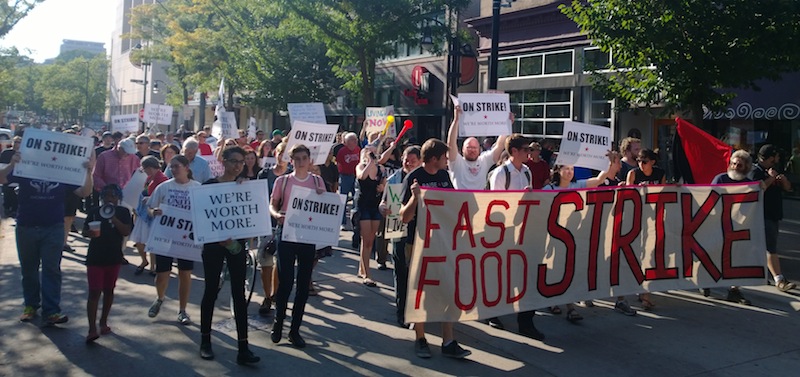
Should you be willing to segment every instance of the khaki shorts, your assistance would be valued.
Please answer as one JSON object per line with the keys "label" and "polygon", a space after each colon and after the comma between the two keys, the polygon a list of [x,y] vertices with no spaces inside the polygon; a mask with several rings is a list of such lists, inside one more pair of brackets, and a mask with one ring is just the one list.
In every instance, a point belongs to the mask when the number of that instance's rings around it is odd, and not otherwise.
{"label": "khaki shorts", "polygon": [[272,238],[271,234],[267,236],[262,236],[258,238],[258,244],[257,261],[259,265],[266,267],[273,267],[275,264],[275,255],[269,255],[265,250],[266,243]]}

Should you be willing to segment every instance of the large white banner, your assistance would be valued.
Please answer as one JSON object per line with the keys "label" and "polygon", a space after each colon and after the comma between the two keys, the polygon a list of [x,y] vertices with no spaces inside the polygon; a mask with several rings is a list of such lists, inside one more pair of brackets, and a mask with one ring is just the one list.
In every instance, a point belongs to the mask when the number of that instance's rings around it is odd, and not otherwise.
{"label": "large white banner", "polygon": [[[386,129],[389,115],[394,115],[394,106],[387,106],[385,107],[367,107],[365,110],[365,122],[366,134],[369,135],[376,132],[382,133]],[[392,123],[386,133],[388,136],[395,137],[396,135],[396,125]]]}
{"label": "large white banner", "polygon": [[302,121],[310,123],[323,124],[327,124],[323,103],[317,102],[315,103],[291,103],[287,104],[290,120],[290,125],[297,121]]}
{"label": "large white banner", "polygon": [[289,153],[294,145],[302,144],[309,148],[311,153],[310,157],[314,165],[324,164],[329,152],[333,145],[339,125],[316,124],[300,121],[294,121],[289,136],[284,155],[284,160],[289,161]]}
{"label": "large white banner", "polygon": [[762,196],[757,184],[716,186],[656,186],[564,191],[506,192],[488,191],[471,192],[423,188],[418,208],[414,248],[411,260],[406,318],[407,322],[435,322],[475,320],[584,300],[621,296],[645,292],[765,284],[765,247]]}
{"label": "large white banner", "polygon": [[145,184],[147,180],[147,175],[140,169],[135,170],[130,179],[123,188],[123,192],[122,205],[134,210],[138,207],[141,192],[146,189]]}
{"label": "large white banner", "polygon": [[283,241],[316,244],[318,249],[324,246],[333,246],[338,245],[341,220],[344,213],[346,196],[327,192],[319,194],[314,190],[302,187],[294,187],[291,192],[284,222],[281,239]]}
{"label": "large white banner", "polygon": [[195,187],[190,190],[192,218],[195,230],[195,242],[203,244],[231,239],[241,239],[266,235],[271,232],[272,226],[267,200],[268,184],[267,180],[252,180],[240,183],[230,182],[204,185]]}
{"label": "large white banner", "polygon": [[506,93],[461,93],[458,97],[458,103],[460,104],[462,111],[460,118],[459,137],[478,136],[491,136],[510,135],[512,132],[510,118],[510,110],[509,95]]}
{"label": "large white banner", "polygon": [[137,114],[128,114],[126,115],[117,115],[111,117],[111,132],[120,132],[124,135],[131,134],[138,134],[140,131],[140,122]]}
{"label": "large white banner", "polygon": [[144,118],[144,122],[157,124],[168,125],[172,124],[173,107],[168,105],[163,105],[146,103],[145,106]]}
{"label": "large white banner", "polygon": [[610,127],[599,126],[576,122],[568,121],[564,122],[563,135],[558,155],[555,164],[560,165],[571,165],[598,170],[607,170],[610,161],[606,155],[611,149],[611,142],[612,136]]}
{"label": "large white banner", "polygon": [[400,209],[402,206],[402,183],[396,184],[387,184],[384,191],[384,198],[390,211],[390,212],[386,217],[386,226],[384,230],[385,239],[398,239],[404,237],[406,234],[406,224],[403,223],[400,214]]}
{"label": "large white banner", "polygon": [[150,224],[149,237],[145,247],[145,251],[154,253],[159,255],[172,257],[195,261],[202,262],[202,244],[196,244],[194,241],[194,234],[190,211],[166,205],[161,205],[162,214],[155,217]]}
{"label": "large white banner", "polygon": [[49,181],[81,186],[85,183],[87,170],[83,165],[89,160],[94,148],[93,138],[50,131],[29,127],[25,129],[20,150],[22,160],[14,166],[14,175],[31,179]]}

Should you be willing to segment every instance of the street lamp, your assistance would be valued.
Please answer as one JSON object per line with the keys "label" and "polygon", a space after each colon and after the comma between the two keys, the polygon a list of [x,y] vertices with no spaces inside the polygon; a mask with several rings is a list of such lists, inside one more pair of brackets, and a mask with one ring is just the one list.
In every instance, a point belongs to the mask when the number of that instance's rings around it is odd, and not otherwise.
{"label": "street lamp", "polygon": [[511,7],[511,3],[517,0],[493,0],[492,13],[492,31],[490,56],[489,67],[489,90],[497,90],[498,72],[498,53],[499,45],[500,7]]}
{"label": "street lamp", "polygon": [[160,89],[158,85],[160,82],[163,86],[167,86],[169,85],[165,82],[161,80],[153,80],[152,91],[154,94],[158,94],[160,91]]}

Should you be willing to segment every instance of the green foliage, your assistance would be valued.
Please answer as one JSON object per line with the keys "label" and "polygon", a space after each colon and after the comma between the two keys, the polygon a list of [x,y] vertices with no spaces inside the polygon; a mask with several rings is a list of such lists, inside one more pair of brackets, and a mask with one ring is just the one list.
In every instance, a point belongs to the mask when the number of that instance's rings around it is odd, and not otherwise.
{"label": "green foliage", "polygon": [[105,110],[105,105],[107,94],[108,60],[102,55],[98,55],[90,60],[80,56],[68,61],[58,60],[54,64],[39,66],[40,75],[33,87],[35,92],[41,96],[42,104],[44,109],[56,112],[69,119],[87,118],[103,114]]}
{"label": "green foliage", "polygon": [[35,6],[44,1],[45,0],[9,0],[7,1],[0,2],[0,37],[4,36],[10,32],[14,26],[32,10],[33,10]]}
{"label": "green foliage", "polygon": [[704,1],[682,0],[667,1],[655,0],[574,0],[570,6],[562,6],[561,11],[577,23],[593,42],[604,51],[611,51],[614,59],[608,66],[599,68],[616,70],[611,73],[596,73],[594,77],[598,88],[624,101],[625,105],[658,104],[666,105],[669,110],[690,110],[694,119],[702,116],[702,106],[716,109],[725,105],[736,95],[729,90],[737,88],[755,88],[755,81],[762,78],[777,79],[781,73],[797,69],[800,61],[796,48],[800,35],[800,2],[779,0],[722,0]]}

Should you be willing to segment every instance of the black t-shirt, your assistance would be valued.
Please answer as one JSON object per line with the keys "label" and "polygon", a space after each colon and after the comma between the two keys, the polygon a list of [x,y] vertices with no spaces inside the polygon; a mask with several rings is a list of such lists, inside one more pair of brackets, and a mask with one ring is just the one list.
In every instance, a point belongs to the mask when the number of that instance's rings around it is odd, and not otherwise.
{"label": "black t-shirt", "polygon": [[660,184],[665,175],[665,171],[663,169],[654,166],[651,175],[648,176],[644,174],[642,170],[638,167],[633,169],[634,175],[634,184]]}
{"label": "black t-shirt", "polygon": [[[413,183],[415,179],[421,187],[440,188],[455,189],[446,170],[440,170],[432,176],[421,166],[408,174],[403,181],[402,198],[402,203],[405,205],[411,199],[412,195],[410,187]],[[418,214],[415,214],[414,218],[408,223],[406,240],[407,244],[413,244],[415,236],[417,217]]]}
{"label": "black t-shirt", "polygon": [[[214,242],[203,244],[203,252],[209,251],[210,252],[226,252],[228,251],[226,247],[221,245],[219,242]],[[217,178],[212,178],[202,184],[210,184],[221,183]],[[242,239],[238,239],[240,240],[236,240],[241,245],[241,250],[245,250],[246,244],[246,240]]]}
{"label": "black t-shirt", "polygon": [[319,165],[320,175],[325,182],[327,191],[331,191],[334,185],[338,182],[339,178],[339,174],[337,165],[331,162],[327,167],[325,164]]}
{"label": "black t-shirt", "polygon": [[95,155],[98,156],[103,152],[113,149],[113,146],[107,148],[101,145],[95,148]]}
{"label": "black t-shirt", "polygon": [[12,149],[7,149],[0,152],[0,163],[4,163],[7,164],[11,162],[13,155],[17,152]]}
{"label": "black t-shirt", "polygon": [[[101,217],[99,213],[100,207],[95,207],[90,210],[84,222],[83,231],[88,233],[89,229],[89,223],[95,221],[101,221],[101,229],[100,236],[95,238],[90,239],[86,260],[86,265],[101,266],[108,266],[121,264],[123,258],[122,243],[124,238],[117,228],[112,224],[111,219],[105,219]],[[116,206],[115,211],[115,216],[124,224],[132,225],[132,218],[130,212],[127,208],[120,206]]]}
{"label": "black t-shirt", "polygon": [[630,165],[622,160],[621,164],[621,168],[619,172],[618,172],[616,176],[616,180],[619,181],[623,182],[627,180],[627,176],[629,172],[630,171],[636,168],[638,168],[638,166],[634,165]]}
{"label": "black t-shirt", "polygon": [[[783,190],[777,182],[772,182],[774,183],[764,191],[764,213],[765,219],[776,221],[781,220],[783,217],[782,196]],[[769,177],[768,171],[759,165],[756,164],[753,170],[753,179],[756,181],[763,181]]]}
{"label": "black t-shirt", "polygon": [[753,182],[754,180],[747,177],[745,177],[741,180],[735,180],[729,177],[727,173],[720,173],[719,175],[715,176],[711,183],[712,184],[725,184],[738,183]]}

